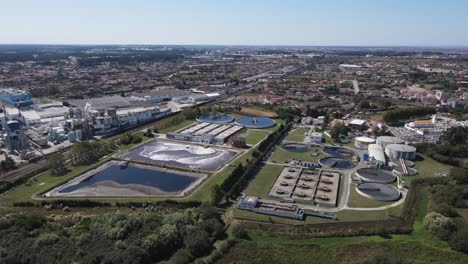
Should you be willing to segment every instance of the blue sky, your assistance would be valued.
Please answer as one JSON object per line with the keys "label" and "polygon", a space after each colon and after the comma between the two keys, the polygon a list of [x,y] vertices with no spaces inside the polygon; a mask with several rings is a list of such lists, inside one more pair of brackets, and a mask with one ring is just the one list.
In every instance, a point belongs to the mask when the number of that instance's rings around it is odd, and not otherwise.
{"label": "blue sky", "polygon": [[313,0],[0,0],[0,43],[65,44],[193,44],[268,45],[345,45],[376,46],[394,45],[439,46],[468,46],[468,1],[463,0]]}

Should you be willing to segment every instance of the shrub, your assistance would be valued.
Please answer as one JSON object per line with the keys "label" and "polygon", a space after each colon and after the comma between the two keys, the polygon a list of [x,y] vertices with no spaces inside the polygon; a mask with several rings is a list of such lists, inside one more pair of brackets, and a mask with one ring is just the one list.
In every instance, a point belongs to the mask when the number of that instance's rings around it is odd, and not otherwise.
{"label": "shrub", "polygon": [[243,226],[239,224],[236,224],[232,226],[232,235],[236,238],[240,239],[244,239],[248,237],[247,231],[246,230]]}
{"label": "shrub", "polygon": [[468,253],[468,226],[466,226],[453,233],[448,242],[450,247],[454,250],[459,251],[466,253]]}
{"label": "shrub", "polygon": [[40,215],[36,214],[34,214],[32,215],[22,216],[18,218],[15,222],[15,225],[21,226],[30,231],[40,227],[46,223],[46,221],[44,217]]}
{"label": "shrub", "polygon": [[376,256],[370,256],[365,259],[364,264],[411,264],[416,262],[405,260],[398,256],[386,255],[378,255]]}
{"label": "shrub", "polygon": [[455,230],[456,226],[452,219],[446,217],[441,214],[434,212],[429,212],[424,219],[424,225],[427,231],[443,240],[448,240],[448,239],[453,231]]}
{"label": "shrub", "polygon": [[180,249],[173,255],[169,261],[169,263],[180,264],[190,263],[193,257],[192,257],[187,249]]}
{"label": "shrub", "polygon": [[36,240],[36,245],[39,246],[44,246],[51,245],[55,243],[59,240],[59,236],[57,234],[53,233],[43,233],[39,235],[39,236]]}
{"label": "shrub", "polygon": [[188,251],[192,256],[199,257],[204,255],[208,253],[212,247],[211,242],[209,238],[209,234],[206,231],[198,229],[194,229],[189,231],[186,237],[184,242],[186,247]]}

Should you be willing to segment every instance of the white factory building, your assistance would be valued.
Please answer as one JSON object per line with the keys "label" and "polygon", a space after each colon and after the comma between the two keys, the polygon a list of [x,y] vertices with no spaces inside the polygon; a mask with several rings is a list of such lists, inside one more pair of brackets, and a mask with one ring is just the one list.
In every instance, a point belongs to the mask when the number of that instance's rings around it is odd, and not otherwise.
{"label": "white factory building", "polygon": [[175,133],[167,133],[166,136],[168,139],[172,139],[186,141],[205,143],[223,144],[227,142],[233,136],[244,129],[244,127],[239,125],[229,124],[214,124],[203,122],[204,123],[199,123]]}
{"label": "white factory building", "polygon": [[152,120],[166,115],[171,113],[171,109],[167,107],[142,107],[126,109],[121,109],[117,110],[117,115],[119,119],[122,126],[124,127],[128,126],[132,126]]}

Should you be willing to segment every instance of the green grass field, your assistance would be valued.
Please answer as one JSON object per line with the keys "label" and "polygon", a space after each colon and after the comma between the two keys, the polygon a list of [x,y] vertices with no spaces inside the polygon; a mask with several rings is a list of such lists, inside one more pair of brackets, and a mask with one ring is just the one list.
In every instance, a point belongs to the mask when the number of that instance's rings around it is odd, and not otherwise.
{"label": "green grass field", "polygon": [[305,133],[306,133],[310,130],[307,128],[297,128],[290,131],[285,139],[285,141],[290,141],[297,142],[301,143],[304,142],[305,137]]}
{"label": "green grass field", "polygon": [[269,191],[279,175],[283,168],[283,166],[269,165],[264,165],[261,170],[250,183],[244,192],[249,195],[254,195],[262,198],[266,198]]}
{"label": "green grass field", "polygon": [[[317,161],[321,158],[325,156],[321,150],[317,148],[313,148],[313,150],[306,152],[290,152],[278,146],[275,150],[273,154],[271,156],[269,161],[279,163],[283,163],[287,161],[288,159],[292,159],[308,161]],[[317,156],[313,156],[310,154],[315,153],[319,154]]]}
{"label": "green grass field", "polygon": [[419,153],[417,155],[421,157],[424,160],[416,161],[415,164],[415,168],[418,172],[419,173],[413,176],[407,176],[403,177],[405,181],[406,185],[410,185],[412,181],[419,178],[432,177],[434,172],[449,172],[451,167],[451,166],[440,163],[431,158]]}
{"label": "green grass field", "polygon": [[266,138],[267,135],[271,133],[270,132],[265,130],[260,130],[248,129],[246,133],[245,134],[246,143],[250,145],[254,145]]}
{"label": "green grass field", "polygon": [[165,133],[174,132],[181,129],[189,126],[195,123],[197,121],[191,120],[186,120],[178,124],[172,126],[159,129],[159,133]]}

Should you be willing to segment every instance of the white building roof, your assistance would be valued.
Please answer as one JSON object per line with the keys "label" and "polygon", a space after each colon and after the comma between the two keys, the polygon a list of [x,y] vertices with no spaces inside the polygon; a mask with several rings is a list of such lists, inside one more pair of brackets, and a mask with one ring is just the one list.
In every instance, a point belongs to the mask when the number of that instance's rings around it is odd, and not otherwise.
{"label": "white building roof", "polygon": [[386,146],[386,150],[402,152],[416,152],[416,148],[412,146],[408,145],[400,144],[390,144]]}
{"label": "white building roof", "polygon": [[365,124],[366,122],[366,120],[359,119],[355,119],[353,120],[347,124],[351,125],[360,126]]}
{"label": "white building roof", "polygon": [[356,137],[355,140],[361,142],[370,144],[375,143],[375,139],[368,137]]}
{"label": "white building roof", "polygon": [[22,116],[24,117],[27,122],[30,121],[40,121],[41,118],[38,113],[34,110],[29,110],[25,111],[21,111]]}

